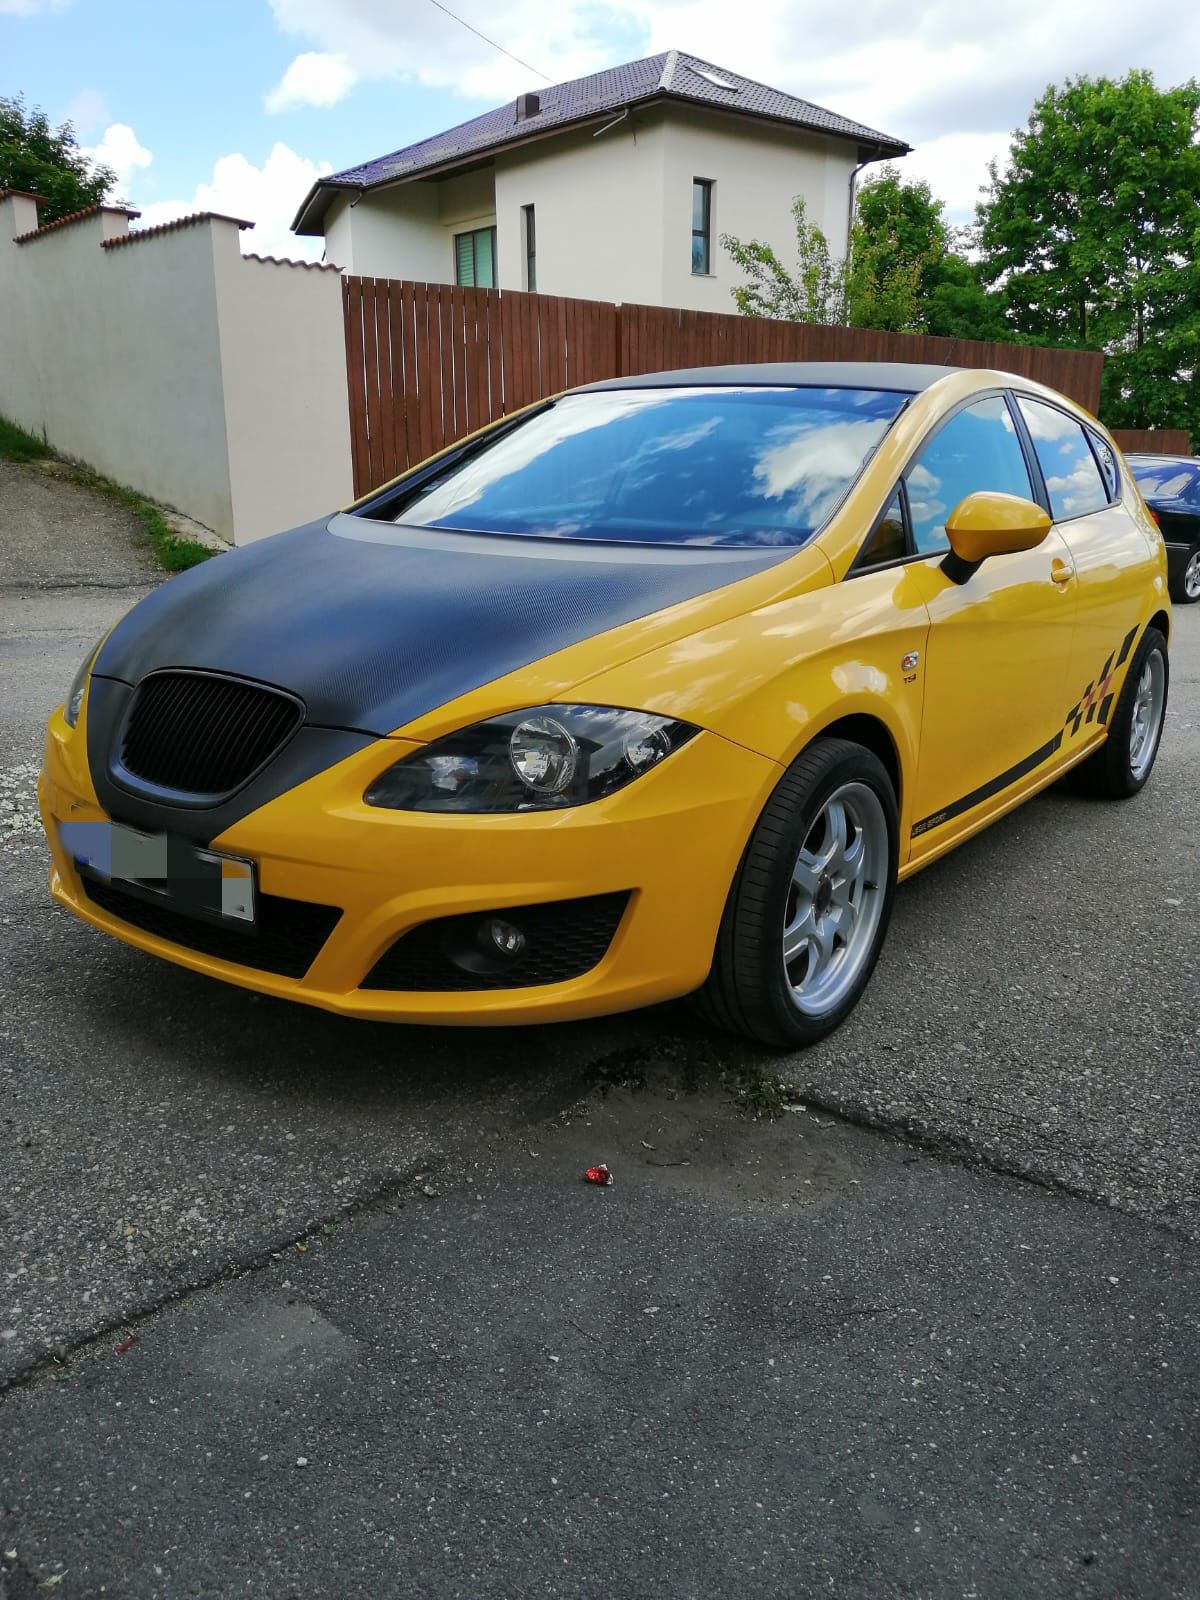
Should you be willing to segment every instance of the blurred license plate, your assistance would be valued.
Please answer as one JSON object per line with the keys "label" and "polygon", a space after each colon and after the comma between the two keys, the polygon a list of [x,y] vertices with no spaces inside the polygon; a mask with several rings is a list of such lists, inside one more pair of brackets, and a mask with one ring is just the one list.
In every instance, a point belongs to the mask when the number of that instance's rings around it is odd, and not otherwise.
{"label": "blurred license plate", "polygon": [[69,822],[60,824],[60,839],[80,869],[127,885],[145,895],[163,900],[179,911],[205,917],[225,919],[252,925],[255,919],[255,878],[253,862],[209,851],[171,835],[142,833],[118,823]]}

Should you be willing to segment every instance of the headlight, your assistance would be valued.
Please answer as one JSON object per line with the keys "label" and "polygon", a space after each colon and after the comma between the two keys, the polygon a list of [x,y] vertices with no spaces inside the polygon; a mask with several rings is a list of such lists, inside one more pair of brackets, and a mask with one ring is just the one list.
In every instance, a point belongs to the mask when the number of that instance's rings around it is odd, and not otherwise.
{"label": "headlight", "polygon": [[508,714],[458,731],[397,762],[377,778],[364,793],[366,804],[390,809],[479,813],[556,809],[587,803],[612,793],[661,762],[699,730],[692,725],[653,714],[608,707],[551,705]]}
{"label": "headlight", "polygon": [[74,728],[78,720],[92,664],[100,648],[99,643],[92,649],[81,664],[72,681],[64,707],[64,719],[70,727]]}

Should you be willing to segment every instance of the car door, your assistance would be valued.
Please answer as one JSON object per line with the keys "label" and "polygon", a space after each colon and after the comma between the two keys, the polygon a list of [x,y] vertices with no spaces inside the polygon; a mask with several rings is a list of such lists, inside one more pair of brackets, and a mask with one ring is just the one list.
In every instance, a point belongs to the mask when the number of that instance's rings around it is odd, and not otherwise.
{"label": "car door", "polygon": [[1122,482],[1115,454],[1106,441],[1065,410],[1041,399],[1019,394],[1017,406],[1030,437],[1056,531],[1069,549],[1078,588],[1076,635],[1069,676],[1067,748],[1107,722],[1123,668],[1135,642],[1155,553],[1121,501]]}
{"label": "car door", "polygon": [[1009,397],[999,390],[958,408],[923,444],[904,474],[913,538],[931,625],[923,664],[924,704],[912,829],[912,859],[937,852],[988,814],[1036,783],[1062,743],[1076,604],[1073,566],[1065,541],[1053,530],[1036,549],[990,558],[960,583],[944,570],[946,517],[967,495],[985,490],[1035,498],[1028,453]]}

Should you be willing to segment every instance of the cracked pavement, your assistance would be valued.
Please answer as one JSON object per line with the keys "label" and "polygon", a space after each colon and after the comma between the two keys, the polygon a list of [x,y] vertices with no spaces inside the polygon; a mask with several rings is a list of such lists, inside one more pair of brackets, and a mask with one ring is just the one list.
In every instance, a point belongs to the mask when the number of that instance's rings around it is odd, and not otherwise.
{"label": "cracked pavement", "polygon": [[[157,579],[123,510],[33,468],[0,462],[0,583],[4,693],[0,711],[0,1484],[0,1597],[411,1594],[1112,1595],[1193,1596],[1198,1565],[1197,1125],[1199,849],[1192,814],[1200,765],[1200,607],[1176,612],[1171,706],[1157,774],[1128,806],[1046,794],[904,887],[873,988],[851,1022],[817,1050],[780,1062],[703,1032],[681,1007],[557,1029],[452,1032],[354,1024],[220,986],[110,942],[50,906],[30,793],[44,720],[97,635]],[[790,1080],[805,1108],[759,1123],[737,1112],[722,1075],[757,1065]],[[578,1181],[597,1159],[617,1173],[611,1191]]]}

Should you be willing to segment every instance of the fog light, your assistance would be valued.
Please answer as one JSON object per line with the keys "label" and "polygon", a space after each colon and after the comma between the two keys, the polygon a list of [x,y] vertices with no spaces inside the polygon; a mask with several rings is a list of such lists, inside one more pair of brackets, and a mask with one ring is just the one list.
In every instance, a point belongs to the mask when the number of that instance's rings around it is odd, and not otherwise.
{"label": "fog light", "polygon": [[509,958],[515,958],[525,949],[526,937],[520,929],[511,923],[499,918],[491,918],[485,922],[481,931],[484,948]]}

